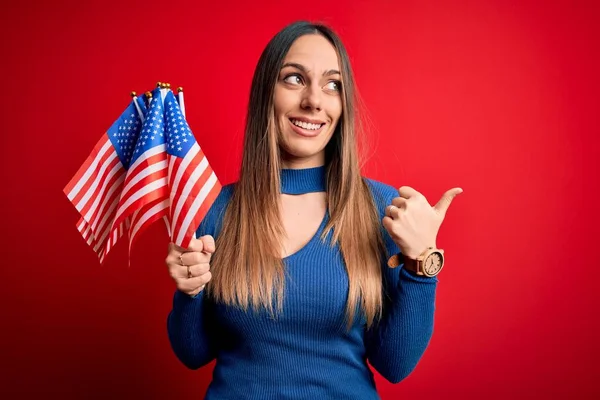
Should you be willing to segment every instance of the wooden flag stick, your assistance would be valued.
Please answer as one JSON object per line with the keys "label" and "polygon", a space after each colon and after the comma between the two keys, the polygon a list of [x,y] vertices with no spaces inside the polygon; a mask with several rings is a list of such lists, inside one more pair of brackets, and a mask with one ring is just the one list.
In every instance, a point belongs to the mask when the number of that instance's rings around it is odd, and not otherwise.
{"label": "wooden flag stick", "polygon": [[131,94],[132,98],[140,119],[143,124],[145,119],[145,118],[137,100],[137,96],[135,91],[132,91]]}
{"label": "wooden flag stick", "polygon": [[178,94],[179,106],[181,110],[181,112],[184,118],[185,118],[186,114],[185,113],[185,107],[183,93],[183,89],[182,87],[178,87]]}

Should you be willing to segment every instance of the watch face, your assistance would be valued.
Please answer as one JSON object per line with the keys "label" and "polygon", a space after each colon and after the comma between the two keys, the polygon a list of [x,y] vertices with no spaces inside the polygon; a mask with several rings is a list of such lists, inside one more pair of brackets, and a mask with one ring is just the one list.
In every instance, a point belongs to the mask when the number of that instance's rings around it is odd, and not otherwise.
{"label": "watch face", "polygon": [[443,265],[443,256],[438,252],[434,252],[429,255],[425,261],[423,268],[424,268],[424,273],[429,276],[434,276],[439,273]]}

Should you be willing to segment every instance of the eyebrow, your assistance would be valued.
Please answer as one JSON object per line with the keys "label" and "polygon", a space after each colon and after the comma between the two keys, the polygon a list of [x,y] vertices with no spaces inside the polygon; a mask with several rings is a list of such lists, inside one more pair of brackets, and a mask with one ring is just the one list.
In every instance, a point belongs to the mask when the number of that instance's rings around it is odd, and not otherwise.
{"label": "eyebrow", "polygon": [[[293,67],[305,73],[308,73],[308,70],[302,65],[297,63],[290,62],[283,64],[284,65],[280,68],[282,69],[286,67]],[[333,69],[332,69],[325,71],[322,76],[328,76],[336,74],[341,75],[340,71]]]}

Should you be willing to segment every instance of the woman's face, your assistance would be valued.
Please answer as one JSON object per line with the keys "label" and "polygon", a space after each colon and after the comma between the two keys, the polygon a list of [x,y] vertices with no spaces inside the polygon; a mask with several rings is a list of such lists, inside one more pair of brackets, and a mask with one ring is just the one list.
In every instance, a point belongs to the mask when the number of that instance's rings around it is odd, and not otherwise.
{"label": "woman's face", "polygon": [[274,112],[279,134],[279,143],[282,150],[284,168],[305,168],[323,165],[325,161],[325,147],[331,138],[342,113],[341,82],[340,65],[335,49],[331,43],[320,34],[303,35],[295,41],[284,59],[274,91]]}

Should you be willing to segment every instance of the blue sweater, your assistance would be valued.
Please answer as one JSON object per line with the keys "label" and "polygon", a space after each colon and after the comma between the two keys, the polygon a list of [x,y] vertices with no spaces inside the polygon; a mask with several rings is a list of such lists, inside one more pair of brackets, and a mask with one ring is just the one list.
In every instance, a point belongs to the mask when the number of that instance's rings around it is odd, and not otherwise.
{"label": "blue sweater", "polygon": [[[424,353],[432,335],[437,278],[419,277],[401,267],[392,270],[386,266],[387,256],[399,252],[398,248],[382,226],[382,230],[388,254],[383,257],[382,268],[384,276],[384,313],[381,321],[367,332],[364,318],[356,318],[351,330],[346,331],[345,314],[348,286],[348,280],[339,246],[329,247],[331,231],[324,244],[319,238],[330,216],[326,214],[315,236],[299,251],[284,259],[286,274],[283,312],[274,319],[265,311],[245,312],[238,308],[215,303],[202,292],[193,298],[179,291],[175,292],[172,310],[168,317],[168,334],[174,353],[188,368],[197,369],[216,359],[212,380],[204,399],[234,400],[253,399],[378,399],[374,379],[366,361],[387,380],[397,383],[410,374]],[[325,191],[325,167],[282,171],[282,192],[292,194]],[[198,229],[197,237],[208,234],[218,237],[224,212],[233,192],[233,185],[226,185]],[[367,179],[382,219],[385,208],[398,193],[393,187]]]}

